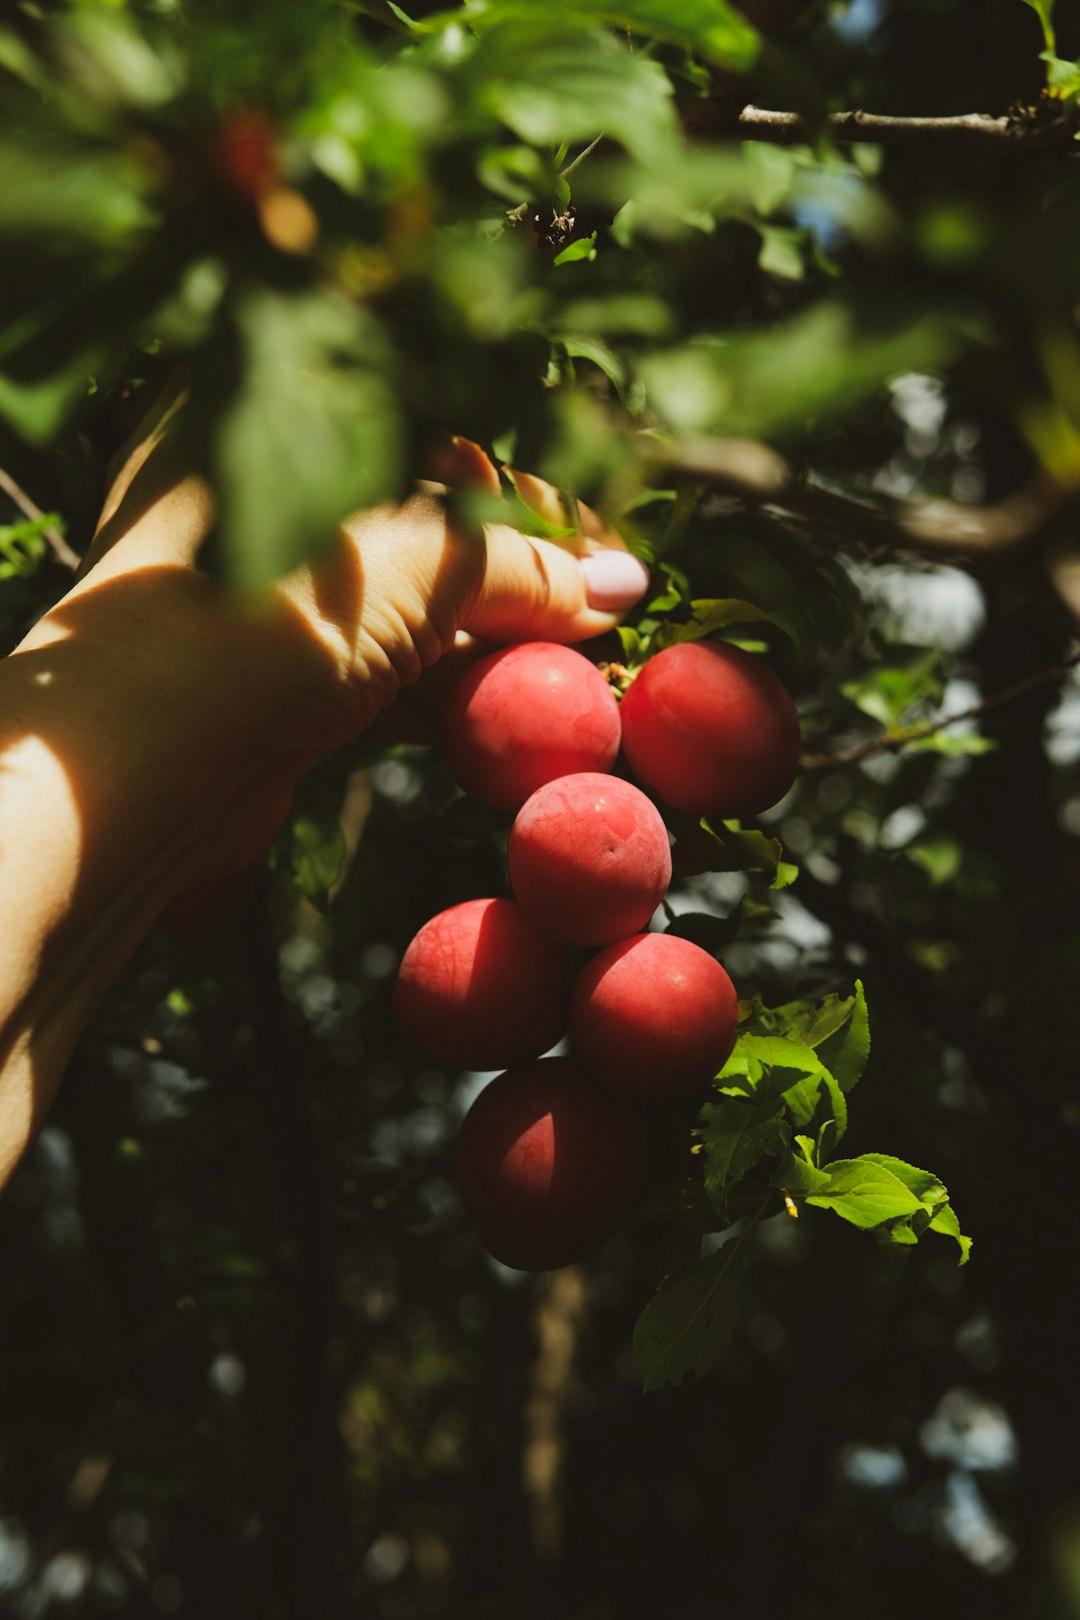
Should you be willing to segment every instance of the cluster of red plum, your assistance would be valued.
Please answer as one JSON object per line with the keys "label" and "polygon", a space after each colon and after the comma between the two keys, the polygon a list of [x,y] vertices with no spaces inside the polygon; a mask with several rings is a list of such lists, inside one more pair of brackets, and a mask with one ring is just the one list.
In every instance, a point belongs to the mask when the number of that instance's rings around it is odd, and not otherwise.
{"label": "cluster of red plum", "polygon": [[[708,1084],[731,1052],[738,1016],[736,993],[724,968],[702,948],[673,934],[645,931],[670,882],[673,862],[666,823],[645,791],[611,772],[620,753],[638,781],[674,810],[730,817],[756,813],[780,799],[794,780],[800,750],[797,713],[784,687],[762,659],[725,643],[688,642],[665,649],[646,662],[621,699],[595,665],[572,648],[531,642],[493,652],[473,665],[451,692],[444,723],[444,753],[462,789],[487,805],[515,813],[507,854],[514,899],[482,898],[451,907],[422,926],[404,955],[395,989],[395,1015],[404,1033],[431,1056],[473,1070],[503,1069],[476,1098],[461,1126],[456,1172],[464,1209],[488,1252],[509,1266],[535,1271],[570,1264],[619,1229],[639,1197],[646,1159],[640,1102],[681,1097]],[[573,1056],[542,1058],[568,1031]]]}

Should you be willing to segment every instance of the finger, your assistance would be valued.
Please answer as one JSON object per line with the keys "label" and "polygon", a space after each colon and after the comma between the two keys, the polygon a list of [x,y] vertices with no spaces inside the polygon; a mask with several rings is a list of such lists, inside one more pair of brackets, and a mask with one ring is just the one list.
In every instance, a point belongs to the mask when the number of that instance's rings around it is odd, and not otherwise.
{"label": "finger", "polygon": [[547,521],[563,528],[575,521],[579,524],[579,533],[559,541],[560,545],[578,554],[592,551],[604,546],[625,550],[625,543],[618,533],[605,525],[599,514],[582,502],[577,503],[576,520],[569,512],[563,496],[553,485],[530,474],[507,468],[507,472],[523,502]]}
{"label": "finger", "polygon": [[502,489],[498,471],[482,448],[473,441],[457,436],[440,440],[426,460],[425,473],[429,479],[453,488],[475,490],[486,494],[501,495]]}
{"label": "finger", "polygon": [[649,587],[647,568],[627,550],[605,546],[581,558],[556,543],[523,535],[509,526],[498,524],[486,528],[486,562],[481,587],[463,615],[462,624],[470,633],[502,643],[528,639],[541,639],[570,643],[608,632]]}

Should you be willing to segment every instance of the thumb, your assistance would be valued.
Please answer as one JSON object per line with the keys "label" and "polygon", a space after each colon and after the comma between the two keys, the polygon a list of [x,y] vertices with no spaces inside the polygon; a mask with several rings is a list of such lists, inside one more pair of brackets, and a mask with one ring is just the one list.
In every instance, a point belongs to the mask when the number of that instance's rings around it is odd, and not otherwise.
{"label": "thumb", "polygon": [[593,548],[587,555],[577,556],[558,543],[524,535],[508,525],[494,524],[486,528],[485,562],[480,586],[462,617],[462,627],[471,633],[498,642],[538,639],[569,643],[604,634],[646,593],[650,579],[645,565],[618,544]]}

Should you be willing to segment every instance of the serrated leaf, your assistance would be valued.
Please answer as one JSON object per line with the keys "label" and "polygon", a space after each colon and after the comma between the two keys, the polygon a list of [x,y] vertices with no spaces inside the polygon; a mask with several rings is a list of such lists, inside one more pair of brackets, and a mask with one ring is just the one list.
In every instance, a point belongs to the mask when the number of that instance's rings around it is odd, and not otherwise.
{"label": "serrated leaf", "polygon": [[782,1093],[783,1103],[795,1124],[804,1126],[810,1124],[818,1108],[825,1071],[819,1071],[811,1076],[805,1076]]}
{"label": "serrated leaf", "polygon": [[760,1107],[731,1097],[717,1102],[704,1104],[694,1135],[703,1145],[706,1154],[704,1177],[706,1191],[715,1207],[722,1208],[724,1189],[751,1169],[771,1142],[776,1140],[780,1111],[767,1105]]}
{"label": "serrated leaf", "polygon": [[649,1301],[634,1327],[633,1353],[647,1393],[669,1384],[676,1387],[688,1373],[700,1378],[713,1369],[733,1335],[739,1315],[738,1267],[740,1240],[734,1237],[692,1274],[667,1284]]}
{"label": "serrated leaf", "polygon": [[826,1038],[820,1048],[821,1061],[835,1079],[842,1093],[850,1092],[862,1076],[869,1056],[871,1043],[868,1010],[862,980],[856,980],[854,997],[849,1004],[849,1011],[843,1025]]}
{"label": "serrated leaf", "polygon": [[786,1192],[804,1195],[827,1188],[829,1181],[828,1171],[809,1162],[803,1154],[790,1152],[772,1179],[772,1185]]}
{"label": "serrated leaf", "polygon": [[868,1153],[861,1156],[860,1162],[881,1166],[897,1177],[918,1199],[925,1208],[931,1211],[947,1201],[947,1191],[938,1177],[891,1155]]}
{"label": "serrated leaf", "polygon": [[954,1238],[960,1249],[960,1265],[965,1264],[970,1256],[973,1240],[961,1232],[958,1219],[950,1203],[937,1208],[932,1216],[929,1225],[931,1230]]}
{"label": "serrated leaf", "polygon": [[215,473],[220,509],[220,552],[226,574],[239,583],[253,586],[281,576],[334,538],[345,515],[359,507],[372,506],[395,492],[400,453],[400,433],[395,392],[380,368],[382,334],[370,314],[328,288],[289,294],[262,287],[241,294],[232,310],[239,374],[233,387],[213,362],[196,377],[189,411],[217,421]]}
{"label": "serrated leaf", "polygon": [[805,1195],[807,1204],[833,1211],[852,1224],[864,1228],[872,1228],[894,1218],[908,1215],[922,1207],[922,1201],[886,1164],[877,1162],[872,1155],[855,1159],[833,1161],[826,1169],[827,1181]]}
{"label": "serrated leaf", "polygon": [[946,1189],[937,1177],[890,1155],[869,1153],[850,1160],[836,1160],[825,1167],[826,1183],[813,1187],[807,1194],[807,1202],[817,1207],[830,1208],[853,1224],[866,1228],[877,1226],[887,1221],[910,1216],[920,1209],[931,1215],[948,1202]]}
{"label": "serrated leaf", "polygon": [[762,1019],[763,1024],[791,1039],[816,1049],[848,1023],[855,1005],[855,996],[843,998],[834,993],[825,997],[821,1003],[792,1002],[766,1012]]}
{"label": "serrated leaf", "polygon": [[848,1122],[848,1108],[845,1094],[832,1073],[825,1069],[822,1075],[822,1082],[828,1094],[833,1116],[820,1130],[824,1131],[828,1125],[832,1128],[827,1151],[823,1150],[819,1155],[818,1162],[826,1162],[833,1148],[846,1134]]}
{"label": "serrated leaf", "polygon": [[810,1078],[816,1082],[821,1072],[820,1061],[811,1049],[782,1037],[745,1034],[739,1037],[732,1053],[717,1079],[718,1088],[727,1095],[749,1097],[758,1101],[773,1101],[788,1094],[802,1080]]}

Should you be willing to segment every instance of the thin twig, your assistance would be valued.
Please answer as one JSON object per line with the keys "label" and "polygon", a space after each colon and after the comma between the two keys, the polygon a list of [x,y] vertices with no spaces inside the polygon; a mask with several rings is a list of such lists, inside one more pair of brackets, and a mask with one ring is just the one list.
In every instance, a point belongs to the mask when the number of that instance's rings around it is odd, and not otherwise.
{"label": "thin twig", "polygon": [[[1040,103],[1032,108],[1000,116],[974,113],[935,117],[907,116],[870,113],[857,109],[830,114],[823,125],[837,141],[849,143],[865,142],[894,147],[943,148],[958,145],[992,150],[1035,151],[1070,140],[1080,124],[1080,108]],[[815,139],[820,130],[797,113],[746,106],[733,117],[720,105],[717,115],[717,129],[727,128],[744,139],[783,144],[800,143]]]}
{"label": "thin twig", "polygon": [[[883,144],[925,144],[928,139],[953,138],[1012,142],[1017,139],[1017,127],[1009,117],[972,114],[937,117],[911,117],[875,114],[856,109],[832,114],[824,121],[830,132],[837,140]],[[738,132],[745,138],[782,143],[802,142],[813,138],[813,129],[799,113],[770,110],[749,105],[742,109],[737,118]]]}
{"label": "thin twig", "polygon": [[[560,178],[564,180],[578,168],[596,149],[605,138],[604,132],[600,132],[583,151],[560,171]],[[527,199],[512,209],[507,211],[504,217],[506,224],[513,226],[523,222],[535,205],[533,200]]]}
{"label": "thin twig", "polygon": [[[14,479],[4,469],[0,468],[0,488],[30,521],[40,522],[44,516],[43,512]],[[79,566],[79,557],[70,547],[58,529],[49,524],[43,531],[44,537],[52,549],[56,558],[61,564],[74,570]]]}
{"label": "thin twig", "polygon": [[561,170],[560,177],[564,180],[576,170],[596,149],[605,138],[604,132],[600,132],[583,151]]}
{"label": "thin twig", "polygon": [[911,743],[935,734],[964,720],[976,718],[993,709],[1063,677],[1080,663],[1080,652],[1067,660],[1026,677],[977,702],[938,720],[925,722],[899,731],[888,730],[862,743],[830,755],[804,755],[800,763],[804,769],[820,769],[851,764],[877,753],[901,749]]}

